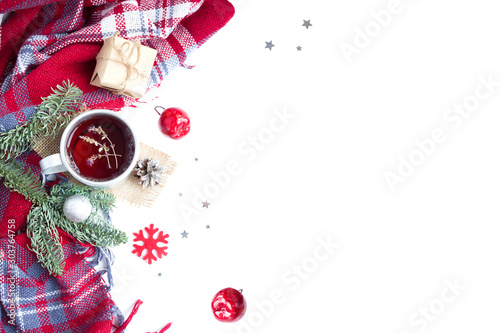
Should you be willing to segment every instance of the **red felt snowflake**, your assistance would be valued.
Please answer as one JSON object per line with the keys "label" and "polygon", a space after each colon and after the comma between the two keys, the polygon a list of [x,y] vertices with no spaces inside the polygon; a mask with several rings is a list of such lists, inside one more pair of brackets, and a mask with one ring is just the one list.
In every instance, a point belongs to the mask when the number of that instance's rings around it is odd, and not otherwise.
{"label": "red felt snowflake", "polygon": [[[137,257],[141,257],[144,250],[147,250],[145,255],[144,255],[143,259],[148,261],[148,264],[150,264],[163,256],[167,255],[166,249],[169,247],[165,246],[165,247],[158,246],[158,243],[163,243],[168,244],[167,238],[170,236],[167,234],[163,235],[163,231],[160,231],[156,238],[154,238],[155,233],[160,230],[157,227],[156,229],[152,223],[149,228],[145,226],[145,230],[148,236],[147,239],[143,233],[143,230],[139,230],[139,233],[133,233],[134,236],[136,236],[133,241],[138,242],[142,241],[144,245],[133,244],[134,249],[131,253],[137,253]],[[157,256],[152,252],[155,251]]]}

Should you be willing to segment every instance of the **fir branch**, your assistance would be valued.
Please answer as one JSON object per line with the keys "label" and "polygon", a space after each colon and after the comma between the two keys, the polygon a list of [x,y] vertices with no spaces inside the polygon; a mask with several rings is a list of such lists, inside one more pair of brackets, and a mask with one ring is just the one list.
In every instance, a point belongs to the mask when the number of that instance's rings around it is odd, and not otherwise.
{"label": "fir branch", "polygon": [[69,123],[69,122],[76,113],[81,101],[82,92],[79,88],[69,82],[63,82],[62,86],[58,85],[51,95],[42,99],[42,103],[38,106],[36,111],[29,121],[6,132],[0,132],[0,159],[9,159],[16,158],[24,152],[32,148],[32,146],[38,139],[48,136],[54,136],[58,130]]}
{"label": "fir branch", "polygon": [[3,182],[4,186],[23,195],[28,200],[36,204],[39,204],[47,200],[47,195],[40,180],[34,174],[29,167],[25,170],[23,165],[18,160],[6,161],[0,159],[0,178],[3,178]]}
{"label": "fir branch", "polygon": [[[55,275],[62,275],[64,266],[64,257],[57,226],[81,242],[89,243],[94,246],[105,247],[120,245],[128,241],[126,233],[117,229],[104,218],[102,214],[108,214],[114,205],[115,197],[110,193],[83,185],[76,185],[69,183],[63,183],[52,187],[50,196],[46,196],[39,206],[33,208],[28,216],[28,236],[31,240],[31,247],[41,264],[48,269],[49,273]],[[78,223],[70,222],[63,213],[64,202],[70,195],[82,195],[90,199],[92,206],[96,209],[86,221]]]}
{"label": "fir branch", "polygon": [[50,199],[54,209],[61,212],[65,201],[70,195],[82,195],[88,198],[93,207],[96,209],[87,220],[79,223],[74,223],[70,221],[62,214],[53,222],[66,232],[74,236],[78,241],[90,243],[95,246],[105,247],[118,245],[127,242],[127,237],[125,233],[117,229],[104,218],[102,214],[107,215],[113,207],[116,199],[113,194],[86,186],[67,183],[66,184],[56,185],[52,187]]}
{"label": "fir branch", "polygon": [[74,223],[70,221],[63,215],[56,222],[57,226],[66,232],[74,236],[79,241],[88,243],[94,246],[103,247],[107,247],[119,245],[127,242],[128,239],[125,232],[118,230],[101,215],[94,211],[86,221],[78,223]]}
{"label": "fir branch", "polygon": [[64,202],[69,196],[74,195],[82,195],[86,197],[90,200],[92,206],[100,210],[105,214],[108,214],[114,206],[116,199],[114,195],[108,192],[101,190],[92,188],[84,185],[67,183],[57,185],[53,186],[51,190],[51,201],[57,209],[62,209]]}
{"label": "fir branch", "polygon": [[40,206],[32,208],[28,216],[27,235],[30,238],[31,244],[30,248],[36,255],[40,264],[48,270],[50,274],[61,275],[64,271],[64,255],[59,234],[53,221],[57,219],[55,212],[47,204],[43,204]]}
{"label": "fir branch", "polygon": [[106,214],[112,209],[116,197],[109,193],[82,185],[64,184],[52,186],[51,194],[38,206],[33,208],[28,216],[28,236],[31,240],[31,248],[42,265],[47,268],[50,274],[62,275],[64,266],[64,257],[57,226],[81,242],[89,243],[94,246],[105,247],[120,245],[128,241],[126,233],[117,229],[104,218],[102,214],[94,211],[86,221],[78,223],[70,222],[62,212],[65,200],[72,195],[79,194],[88,197],[93,206]]}

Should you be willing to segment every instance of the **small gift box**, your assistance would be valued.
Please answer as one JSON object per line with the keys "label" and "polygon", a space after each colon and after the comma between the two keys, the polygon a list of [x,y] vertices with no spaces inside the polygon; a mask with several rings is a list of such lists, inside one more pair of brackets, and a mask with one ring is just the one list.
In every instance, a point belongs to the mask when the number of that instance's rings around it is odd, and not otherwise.
{"label": "small gift box", "polygon": [[157,51],[148,47],[141,45],[138,40],[128,40],[118,37],[116,33],[114,36],[105,40],[102,48],[96,58],[97,62],[90,84],[99,87],[109,90],[117,94],[122,94],[134,98],[138,98],[142,97],[146,88]]}

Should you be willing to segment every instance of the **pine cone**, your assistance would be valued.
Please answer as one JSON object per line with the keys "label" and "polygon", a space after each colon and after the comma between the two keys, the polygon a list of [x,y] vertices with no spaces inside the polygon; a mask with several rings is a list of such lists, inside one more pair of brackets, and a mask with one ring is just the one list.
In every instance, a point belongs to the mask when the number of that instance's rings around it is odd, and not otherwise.
{"label": "pine cone", "polygon": [[160,175],[162,174],[163,170],[163,166],[160,166],[158,161],[154,159],[145,158],[145,159],[139,161],[136,165],[133,171],[135,177],[139,178],[138,182],[142,187],[144,189],[149,186],[153,188],[160,183],[161,179]]}

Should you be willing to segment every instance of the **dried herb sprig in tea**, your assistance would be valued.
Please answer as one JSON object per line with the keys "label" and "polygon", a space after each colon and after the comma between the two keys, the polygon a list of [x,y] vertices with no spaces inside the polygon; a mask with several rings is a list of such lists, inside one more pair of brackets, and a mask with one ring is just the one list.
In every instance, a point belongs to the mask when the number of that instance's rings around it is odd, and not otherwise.
{"label": "dried herb sprig in tea", "polygon": [[[107,140],[109,143],[109,148],[106,143],[101,143],[94,139],[85,135],[79,136],[84,141],[99,147],[98,151],[105,154],[99,154],[93,155],[87,159],[87,164],[91,166],[94,164],[95,160],[99,159],[103,157],[106,157],[108,163],[108,167],[111,168],[110,160],[110,156],[113,156],[115,159],[115,164],[116,164],[115,168],[118,168],[118,162],[117,157],[121,157],[123,155],[116,154],[115,148],[115,144],[110,140],[108,136],[102,128],[101,126],[96,127],[93,125],[87,129],[91,132],[97,133],[101,136],[101,140]],[[109,153],[110,147],[113,153],[111,154]]]}

